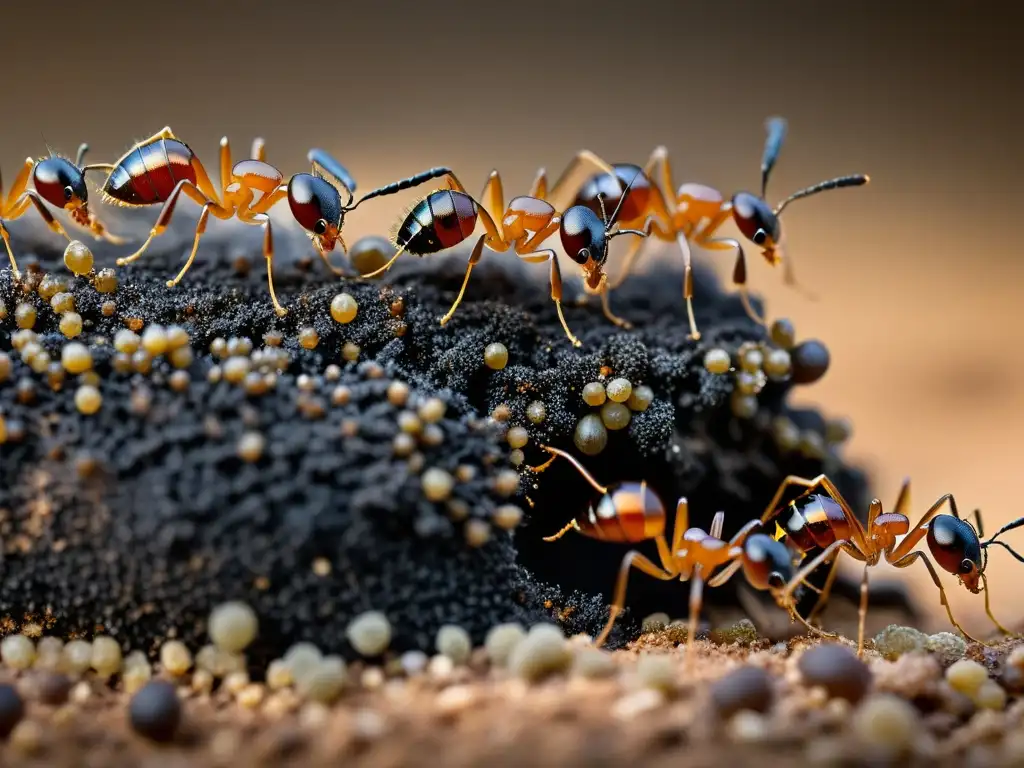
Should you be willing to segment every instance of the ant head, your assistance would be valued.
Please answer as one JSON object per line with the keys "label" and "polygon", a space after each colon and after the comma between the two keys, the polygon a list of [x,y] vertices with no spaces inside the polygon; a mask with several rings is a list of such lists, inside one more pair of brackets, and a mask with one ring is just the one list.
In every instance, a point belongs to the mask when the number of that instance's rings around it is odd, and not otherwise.
{"label": "ant head", "polygon": [[86,206],[88,201],[88,192],[83,171],[67,159],[57,156],[52,156],[39,161],[33,168],[33,182],[37,191],[47,202],[56,207],[73,210]]}
{"label": "ant head", "polygon": [[739,192],[732,199],[732,214],[738,228],[746,238],[763,249],[762,253],[770,263],[774,263],[776,259],[775,251],[781,240],[781,225],[778,217],[764,199],[747,192]]}
{"label": "ant head", "polygon": [[562,245],[566,252],[583,270],[587,283],[593,288],[598,288],[604,275],[603,266],[608,254],[608,232],[605,224],[594,211],[582,204],[570,208],[563,214],[560,226],[560,236]]}
{"label": "ant head", "polygon": [[744,574],[750,585],[757,589],[770,591],[782,608],[782,591],[792,578],[795,573],[791,551],[783,543],[764,533],[753,533],[746,538],[743,545],[742,561]]}
{"label": "ant head", "polygon": [[323,179],[306,173],[300,173],[292,177],[288,184],[288,200],[291,211],[297,222],[310,233],[314,244],[321,253],[331,252],[340,240],[340,230],[343,222],[344,212],[339,192],[335,187]]}
{"label": "ant head", "polygon": [[932,555],[939,566],[948,572],[957,576],[961,583],[972,593],[980,592],[979,582],[984,570],[984,564],[982,558],[982,546],[976,531],[968,522],[952,515],[943,514],[937,516],[928,524],[927,543]]}

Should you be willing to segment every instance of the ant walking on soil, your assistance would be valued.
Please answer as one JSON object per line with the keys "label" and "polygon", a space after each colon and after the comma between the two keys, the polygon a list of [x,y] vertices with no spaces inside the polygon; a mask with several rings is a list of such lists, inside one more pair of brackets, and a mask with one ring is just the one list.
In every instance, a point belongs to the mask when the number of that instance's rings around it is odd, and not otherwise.
{"label": "ant walking on soil", "polygon": [[[74,223],[90,231],[94,236],[116,244],[125,243],[124,239],[109,233],[88,206],[88,190],[83,169],[81,165],[89,146],[84,143],[79,146],[75,163],[50,151],[50,156],[37,161],[27,157],[6,196],[2,197],[3,183],[0,177],[0,235],[4,242],[15,279],[20,279],[20,271],[11,247],[9,234],[3,220],[16,220],[28,212],[30,206],[34,206],[48,228],[71,241],[71,238],[45,205],[43,201],[68,212]],[[31,179],[34,189],[29,189],[28,184]]]}
{"label": "ant walking on soil", "polygon": [[687,498],[683,497],[677,501],[671,546],[665,538],[667,515],[664,504],[645,482],[624,482],[605,487],[598,483],[574,457],[558,448],[539,446],[553,456],[544,463],[530,469],[542,473],[559,457],[564,457],[601,496],[596,506],[591,506],[585,517],[576,518],[544,541],[555,541],[572,530],[594,539],[622,543],[638,543],[652,539],[657,547],[659,564],[634,549],[623,557],[616,584],[609,620],[594,644],[599,647],[604,643],[624,606],[628,577],[633,568],[661,580],[690,581],[688,647],[694,643],[701,608],[704,583],[713,588],[721,586],[742,569],[747,582],[755,589],[770,592],[778,605],[816,634],[827,634],[809,624],[798,614],[787,586],[794,577],[793,558],[785,545],[766,534],[754,531],[762,526],[759,520],[749,521],[729,541],[721,538],[725,517],[724,511],[716,514],[708,532],[689,525]]}
{"label": "ant walking on soil", "polygon": [[336,275],[344,273],[329,263],[327,254],[340,242],[345,247],[340,233],[345,215],[367,199],[396,192],[450,172],[445,168],[435,168],[413,177],[374,190],[353,203],[356,182],[345,167],[323,150],[313,149],[306,155],[312,165],[312,173],[295,174],[286,182],[282,172],[265,161],[265,151],[262,139],[254,140],[251,158],[232,164],[230,146],[226,136],[220,142],[221,193],[215,189],[204,166],[188,145],[176,138],[168,126],[155,135],[135,145],[114,164],[87,166],[84,170],[104,170],[109,172],[102,189],[106,199],[122,206],[146,206],[162,203],[163,207],[147,239],[135,253],[116,261],[121,266],[132,263],[142,255],[154,239],[167,230],[180,195],[184,194],[202,207],[189,257],[178,275],[167,283],[168,287],[176,287],[193,263],[210,214],[225,221],[234,217],[245,223],[261,226],[264,231],[263,254],[267,264],[268,284],[275,311],[280,317],[288,313],[276,298],[272,270],[274,248],[269,210],[286,196],[294,219],[310,233],[318,254]]}
{"label": "ant walking on soil", "polygon": [[[1008,524],[985,541],[980,510],[974,511],[977,528],[960,516],[954,497],[950,493],[940,497],[911,529],[909,518],[910,481],[905,479],[892,512],[884,513],[879,499],[871,502],[865,528],[833,483],[824,474],[812,479],[789,475],[780,486],[761,519],[762,525],[776,520],[776,540],[785,539],[787,546],[796,552],[798,562],[816,548],[822,550],[792,577],[783,591],[783,599],[790,599],[795,588],[823,563],[831,562],[831,568],[816,605],[807,618],[810,622],[825,605],[837,573],[838,554],[842,551],[864,564],[860,595],[858,639],[858,654],[863,654],[865,625],[868,602],[868,569],[883,560],[898,568],[906,568],[919,559],[926,566],[940,594],[940,599],[953,626],[971,640],[985,644],[968,633],[954,618],[938,573],[926,553],[913,550],[924,537],[933,558],[942,569],[954,575],[972,593],[985,592],[985,611],[1001,633],[1011,634],[992,614],[986,574],[988,547],[999,544],[1024,563],[1024,559],[997,536],[1024,525],[1024,516]],[[805,488],[804,493],[783,507],[778,507],[784,494],[792,486]],[[947,503],[951,512],[940,512]],[[897,544],[898,536],[905,537]]]}
{"label": "ant walking on soil", "polygon": [[609,307],[607,277],[604,268],[611,238],[628,234],[646,237],[648,232],[629,229],[612,230],[626,195],[619,193],[619,203],[609,219],[601,197],[601,218],[586,206],[573,206],[561,214],[547,201],[542,173],[537,177],[530,195],[513,198],[505,209],[501,178],[497,171],[492,171],[478,203],[452,173],[448,175],[449,188],[435,191],[414,205],[398,226],[394,238],[397,251],[387,264],[364,277],[373,277],[389,270],[402,253],[424,256],[450,248],[468,239],[474,231],[478,220],[482,221],[485,231],[477,240],[470,255],[462,286],[452,306],[440,321],[443,326],[450,320],[463,298],[472,270],[481,259],[484,246],[499,253],[511,250],[522,260],[529,263],[550,263],[550,290],[561,324],[572,345],[578,347],[582,344],[569,328],[562,310],[562,279],[556,251],[539,247],[558,230],[564,250],[583,272],[585,291],[601,295],[604,316],[620,327],[630,327],[626,321],[614,315]]}
{"label": "ant walking on soil", "polygon": [[[782,147],[788,124],[781,116],[766,120],[767,135],[761,163],[762,182],[760,195],[740,191],[727,200],[720,191],[702,184],[684,183],[673,194],[674,184],[667,148],[656,147],[644,168],[630,164],[614,164],[612,175],[604,170],[609,164],[587,149],[578,153],[552,188],[550,198],[556,206],[562,204],[561,195],[567,190],[576,189],[574,204],[593,208],[599,195],[603,194],[610,200],[617,198],[624,177],[638,172],[643,175],[628,193],[622,212],[623,227],[649,228],[657,240],[677,242],[683,254],[685,272],[683,293],[686,300],[691,339],[700,339],[692,307],[693,289],[690,242],[707,250],[735,250],[737,255],[732,278],[748,315],[762,326],[766,322],[753,308],[749,299],[745,255],[739,240],[717,236],[722,225],[731,217],[743,236],[762,249],[762,255],[771,266],[783,263],[785,284],[797,287],[790,259],[784,255],[780,215],[791,202],[828,190],[867,184],[870,178],[865,174],[837,177],[795,192],[773,208],[765,202],[767,183]],[[609,286],[609,291],[617,288],[627,279],[646,241],[634,241],[626,255],[618,276]],[[570,181],[583,164],[596,165],[601,171],[588,179],[578,188],[568,186]]]}

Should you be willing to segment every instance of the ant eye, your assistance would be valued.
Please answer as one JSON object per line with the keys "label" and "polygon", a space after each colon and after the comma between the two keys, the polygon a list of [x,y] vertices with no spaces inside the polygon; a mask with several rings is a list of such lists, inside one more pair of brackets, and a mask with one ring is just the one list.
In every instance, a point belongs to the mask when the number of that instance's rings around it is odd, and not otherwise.
{"label": "ant eye", "polygon": [[585,264],[591,257],[591,251],[587,248],[583,248],[578,251],[575,261],[581,264]]}
{"label": "ant eye", "polygon": [[762,229],[758,229],[754,234],[751,239],[754,244],[759,245],[763,245],[767,239],[767,233]]}
{"label": "ant eye", "polygon": [[321,235],[325,233],[327,229],[327,222],[323,219],[318,219],[314,225],[313,230],[315,234]]}
{"label": "ant eye", "polygon": [[975,570],[975,565],[972,561],[968,559],[964,559],[961,563],[960,568],[960,572],[964,574],[968,574]]}
{"label": "ant eye", "polygon": [[72,199],[74,192],[71,186],[65,186],[63,191],[65,200],[69,201]]}

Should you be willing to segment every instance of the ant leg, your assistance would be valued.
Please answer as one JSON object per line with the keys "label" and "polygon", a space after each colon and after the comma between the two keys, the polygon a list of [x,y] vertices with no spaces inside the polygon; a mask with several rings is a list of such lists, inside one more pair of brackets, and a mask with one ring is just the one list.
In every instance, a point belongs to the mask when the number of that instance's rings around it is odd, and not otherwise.
{"label": "ant leg", "polygon": [[220,139],[219,158],[221,194],[225,194],[228,187],[232,182],[232,170],[233,166],[232,159],[232,155],[228,137],[225,136]]}
{"label": "ant leg", "polygon": [[13,274],[15,280],[20,280],[21,276],[10,242],[9,232],[4,225],[2,220],[0,220],[0,238],[2,238],[9,258]]}
{"label": "ant leg", "polygon": [[990,603],[990,592],[988,587],[987,576],[982,572],[981,577],[983,590],[985,594],[985,610],[987,615],[1000,633],[1009,636],[1016,636],[1016,634],[1007,629],[1004,625],[995,618],[991,610]]}
{"label": "ant leg", "polygon": [[224,208],[214,201],[210,201],[203,205],[195,231],[194,238],[190,254],[184,266],[174,278],[165,282],[168,288],[175,288],[191,267],[195,259],[199,245],[200,240],[206,229],[207,221],[211,211],[217,218],[228,219],[234,214],[230,208]]}
{"label": "ant leg", "polygon": [[482,204],[495,223],[502,220],[502,216],[504,211],[504,204],[503,187],[500,175],[496,169],[492,171],[485,185],[480,198]]}
{"label": "ant leg", "polygon": [[609,289],[606,282],[599,291],[603,313],[607,319],[617,326],[627,330],[633,327],[630,322],[616,315],[611,311],[609,297]]}
{"label": "ant leg", "polygon": [[266,261],[268,286],[275,312],[280,318],[288,314],[288,310],[281,306],[276,295],[273,279],[272,264],[274,256],[274,252],[271,219],[267,213],[251,213],[244,206],[239,213],[239,219],[247,223],[262,226],[264,231],[263,254]]}
{"label": "ant leg", "polygon": [[71,241],[70,237],[59,222],[57,221],[36,192],[30,190],[23,193],[6,213],[6,217],[10,220],[19,218],[24,215],[30,205],[34,206],[49,229]]}
{"label": "ant leg", "polygon": [[625,604],[625,595],[630,569],[635,568],[655,578],[668,581],[676,578],[678,574],[672,573],[659,567],[645,556],[635,550],[631,550],[624,557],[621,564],[614,594],[613,602],[610,608],[610,617],[605,627],[594,642],[595,647],[602,646],[610,633],[616,619],[623,609]]}
{"label": "ant leg", "polygon": [[551,288],[550,296],[555,303],[558,316],[564,330],[571,343],[575,347],[579,347],[583,344],[571,331],[564,316],[562,306],[562,280],[557,255],[553,250],[548,249],[531,253],[516,253],[517,257],[529,263],[542,263],[547,260],[550,264],[549,280]]}
{"label": "ant leg", "polygon": [[548,192],[546,169],[540,168],[531,187],[530,196],[547,202]]}
{"label": "ant leg", "polygon": [[481,259],[483,247],[488,235],[485,233],[479,237],[469,257],[466,272],[459,292],[453,304],[446,314],[440,319],[440,323],[443,327],[450,320],[463,298],[472,270]]}
{"label": "ant leg", "polygon": [[835,637],[833,633],[828,633],[812,625],[797,612],[793,600],[793,594],[798,586],[806,580],[811,573],[824,563],[837,556],[840,551],[845,551],[855,559],[864,560],[864,555],[849,541],[840,539],[828,546],[794,575],[780,594],[778,601],[780,605],[786,607],[792,618],[797,620],[815,634],[827,637]]}
{"label": "ant leg", "polygon": [[689,611],[687,631],[687,664],[691,663],[693,654],[690,652],[695,641],[702,602],[704,580],[702,574],[702,566],[698,565],[693,568],[689,600]]}
{"label": "ant leg", "polygon": [[617,181],[618,177],[611,165],[589,150],[583,150],[577,153],[550,190],[547,199],[557,210],[561,211],[570,206],[571,200],[560,201],[560,193],[568,188],[574,195],[578,190],[578,186],[569,187],[568,183],[571,178],[576,175],[580,168],[587,164],[594,166],[597,172],[608,174]]}
{"label": "ant leg", "polygon": [[972,641],[987,646],[992,645],[974,637],[963,628],[954,618],[943,586],[933,565],[925,553],[916,551],[896,559],[887,560],[892,566],[899,568],[909,567],[915,560],[921,560],[927,568],[940,594],[940,602],[945,607],[950,623],[967,638]]}
{"label": "ant leg", "polygon": [[671,551],[673,554],[679,551],[682,547],[683,537],[686,531],[689,527],[688,516],[688,499],[681,496],[677,502],[676,513],[674,521]]}
{"label": "ant leg", "polygon": [[808,614],[806,618],[808,623],[813,623],[824,608],[829,598],[835,581],[839,571],[838,566],[839,562],[838,557],[832,561],[826,580],[812,609]]}
{"label": "ant leg", "polygon": [[145,242],[136,252],[126,257],[120,258],[116,260],[117,266],[124,266],[137,260],[146,250],[154,238],[162,234],[167,228],[172,217],[179,197],[183,193],[202,206],[212,202],[216,204],[217,198],[211,198],[203,193],[197,185],[187,180],[182,180],[177,184],[168,197],[163,206],[156,222]]}
{"label": "ant leg", "polygon": [[266,163],[266,153],[265,142],[262,137],[256,137],[253,141],[251,149],[251,159]]}
{"label": "ant leg", "polygon": [[11,208],[15,205],[15,201],[28,189],[28,184],[35,161],[31,158],[27,158],[19,171],[2,204],[2,209],[4,217],[9,219],[16,218],[9,213]]}

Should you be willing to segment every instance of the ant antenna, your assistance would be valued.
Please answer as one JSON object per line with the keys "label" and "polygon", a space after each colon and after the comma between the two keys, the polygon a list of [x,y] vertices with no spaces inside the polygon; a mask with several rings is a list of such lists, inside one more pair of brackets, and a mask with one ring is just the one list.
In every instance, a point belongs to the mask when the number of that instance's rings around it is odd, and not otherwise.
{"label": "ant antenna", "polygon": [[773,212],[777,217],[787,205],[795,201],[827,190],[865,185],[871,180],[867,174],[859,174],[834,178],[830,180],[824,181],[796,192],[791,195],[780,203]]}
{"label": "ant antenna", "polygon": [[605,225],[606,230],[608,227],[608,219],[605,207],[605,195],[602,193],[598,193],[598,199],[601,210],[602,220]]}
{"label": "ant antenna", "polygon": [[610,220],[606,222],[606,229],[609,229],[614,224],[630,190],[637,178],[643,173],[642,169],[638,169],[629,183],[620,196],[618,204],[613,212]]}
{"label": "ant antenna", "polygon": [[314,148],[307,153],[307,161],[312,164],[315,175],[323,178],[325,173],[333,178],[344,190],[348,199],[341,207],[346,211],[350,210],[350,206],[354,198],[354,194],[357,184],[351,173],[328,153],[322,149]]}
{"label": "ant antenna", "polygon": [[80,144],[76,154],[75,165],[80,168],[81,168],[85,156],[90,148],[88,143],[84,142]]}
{"label": "ant antenna", "polygon": [[1000,546],[1007,550],[1014,558],[1021,562],[1024,562],[1024,557],[1004,542],[996,540],[998,536],[1009,531],[1024,526],[1024,517],[1021,517],[1003,526],[986,541],[981,542],[981,546],[984,550],[991,545],[995,544]]}
{"label": "ant antenna", "polygon": [[40,134],[44,144],[46,147],[50,158],[56,157],[57,153],[48,142],[45,137],[45,135],[41,130]]}
{"label": "ant antenna", "polygon": [[787,133],[787,121],[781,117],[771,117],[766,120],[765,125],[767,135],[761,162],[761,170],[762,180],[761,197],[764,198],[769,177],[772,170],[777,160]]}

